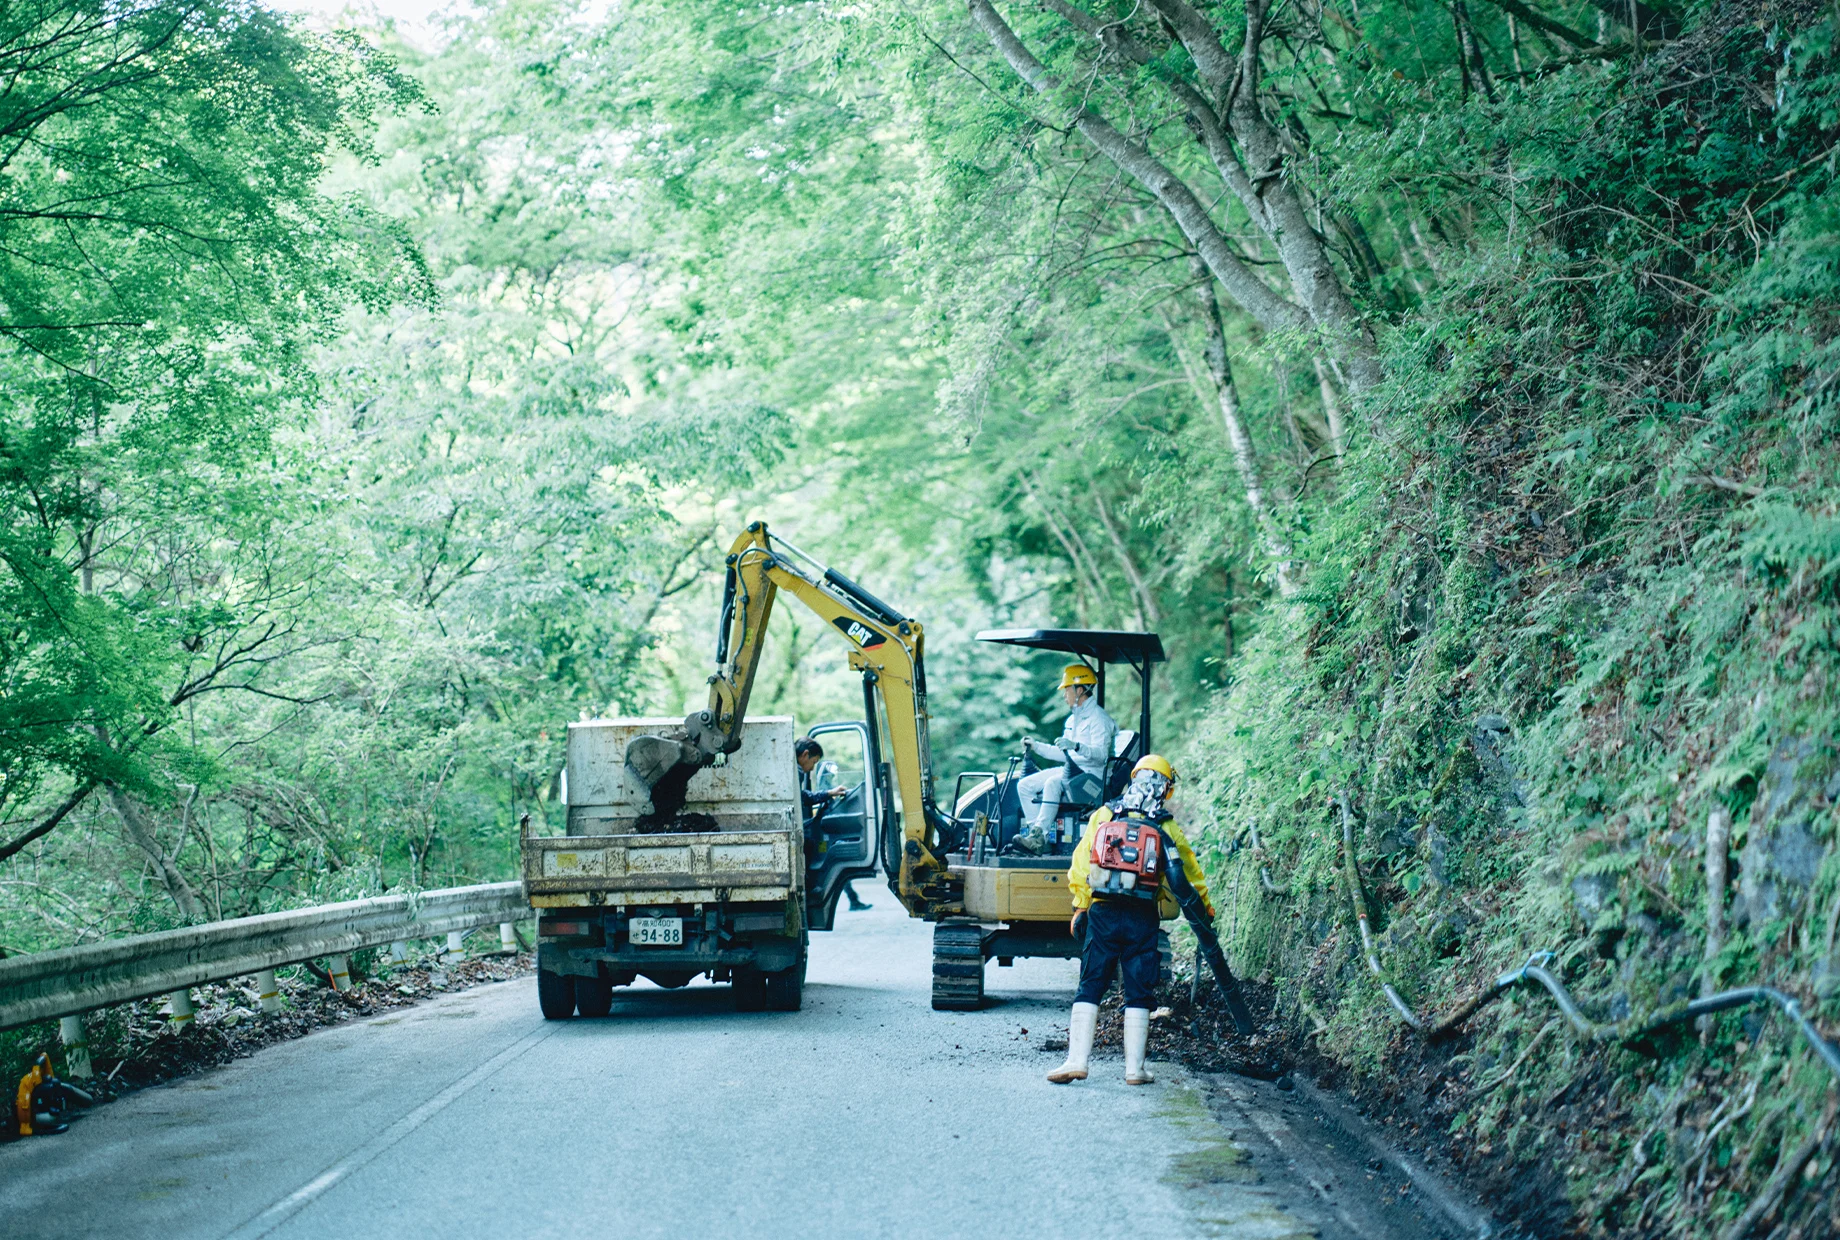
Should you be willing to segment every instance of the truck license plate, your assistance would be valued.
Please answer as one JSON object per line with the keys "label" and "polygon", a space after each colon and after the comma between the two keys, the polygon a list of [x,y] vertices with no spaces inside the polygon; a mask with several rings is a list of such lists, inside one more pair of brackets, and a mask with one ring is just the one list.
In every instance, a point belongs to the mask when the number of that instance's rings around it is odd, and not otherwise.
{"label": "truck license plate", "polygon": [[632,945],[682,946],[683,942],[683,922],[681,918],[645,918],[635,917],[629,921],[629,940]]}

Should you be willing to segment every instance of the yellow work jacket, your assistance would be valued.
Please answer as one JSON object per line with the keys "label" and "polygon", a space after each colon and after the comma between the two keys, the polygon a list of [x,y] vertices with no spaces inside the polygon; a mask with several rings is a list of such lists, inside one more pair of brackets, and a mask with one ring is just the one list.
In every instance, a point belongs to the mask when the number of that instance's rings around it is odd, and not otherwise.
{"label": "yellow work jacket", "polygon": [[[1088,909],[1093,901],[1089,877],[1092,848],[1097,829],[1101,824],[1111,821],[1115,816],[1109,807],[1102,806],[1092,814],[1078,847],[1074,851],[1068,874],[1068,884],[1075,909]],[[1161,825],[1175,847],[1186,875],[1212,916],[1214,911],[1204,874],[1185,836],[1173,820],[1164,820]],[[1168,892],[1168,882],[1165,876],[1160,891]]]}

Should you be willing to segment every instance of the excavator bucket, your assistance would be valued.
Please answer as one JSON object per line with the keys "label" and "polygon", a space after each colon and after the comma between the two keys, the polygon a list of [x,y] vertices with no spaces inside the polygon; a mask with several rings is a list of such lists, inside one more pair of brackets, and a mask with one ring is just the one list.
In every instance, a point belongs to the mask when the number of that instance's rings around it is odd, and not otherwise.
{"label": "excavator bucket", "polygon": [[681,738],[648,734],[635,737],[628,745],[625,756],[625,766],[629,772],[649,789],[652,803],[652,813],[646,818],[659,824],[676,818],[686,804],[688,780],[706,764],[705,756],[695,744]]}

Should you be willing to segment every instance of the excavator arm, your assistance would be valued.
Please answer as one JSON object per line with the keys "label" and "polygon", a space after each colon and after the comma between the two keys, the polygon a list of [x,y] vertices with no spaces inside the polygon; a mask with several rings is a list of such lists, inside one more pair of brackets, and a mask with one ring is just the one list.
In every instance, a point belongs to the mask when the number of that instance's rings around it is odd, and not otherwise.
{"label": "excavator arm", "polygon": [[933,916],[949,911],[955,895],[945,880],[939,816],[934,800],[923,656],[924,629],[846,577],[781,540],[771,539],[764,522],[753,522],[735,541],[728,556],[715,671],[710,677],[708,707],[685,718],[685,739],[646,737],[635,739],[626,760],[653,790],[654,811],[669,813],[673,808],[659,803],[674,796],[681,807],[683,784],[693,772],[738,749],[774,601],[785,590],[840,633],[851,644],[850,666],[864,676],[870,707],[878,693],[887,724],[886,742],[900,796],[903,840],[897,889],[904,904],[915,914]]}

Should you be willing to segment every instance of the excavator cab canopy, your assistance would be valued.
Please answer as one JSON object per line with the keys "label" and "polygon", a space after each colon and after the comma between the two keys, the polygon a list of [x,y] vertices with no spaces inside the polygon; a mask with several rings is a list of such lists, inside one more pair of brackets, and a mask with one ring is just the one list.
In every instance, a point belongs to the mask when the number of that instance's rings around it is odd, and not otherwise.
{"label": "excavator cab canopy", "polygon": [[1137,672],[1141,690],[1137,750],[1139,754],[1151,752],[1151,665],[1167,660],[1158,634],[1126,631],[1056,629],[1001,629],[979,632],[976,638],[981,641],[1055,651],[1073,655],[1093,665],[1098,677],[1097,700],[1102,707],[1106,702],[1106,669],[1108,664],[1126,664]]}

